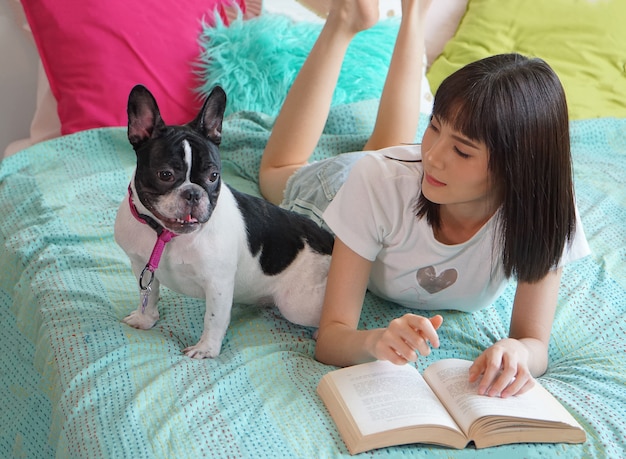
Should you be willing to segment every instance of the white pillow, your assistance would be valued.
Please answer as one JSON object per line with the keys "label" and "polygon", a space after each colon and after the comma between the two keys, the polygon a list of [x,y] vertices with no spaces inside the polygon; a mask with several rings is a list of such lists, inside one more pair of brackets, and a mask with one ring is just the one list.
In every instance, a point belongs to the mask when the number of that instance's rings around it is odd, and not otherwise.
{"label": "white pillow", "polygon": [[[44,140],[60,136],[60,131],[61,127],[57,111],[57,102],[52,94],[44,69],[39,59],[38,65],[35,112],[30,127],[29,137],[24,139],[17,140],[9,144],[4,151],[3,156],[6,157]],[[19,0],[12,0],[10,3],[14,13],[14,19],[19,28],[25,32],[30,43],[34,46],[34,41],[22,7]]]}
{"label": "white pillow", "polygon": [[442,52],[446,44],[454,35],[462,18],[466,11],[468,0],[433,0],[428,11],[425,26],[425,42],[427,61],[429,67]]}

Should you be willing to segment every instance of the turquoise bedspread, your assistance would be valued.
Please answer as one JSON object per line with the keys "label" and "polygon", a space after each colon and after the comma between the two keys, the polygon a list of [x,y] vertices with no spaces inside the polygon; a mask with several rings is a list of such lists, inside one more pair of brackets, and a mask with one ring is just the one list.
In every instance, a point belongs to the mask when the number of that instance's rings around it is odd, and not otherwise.
{"label": "turquoise bedspread", "polygon": [[[82,132],[36,145],[0,163],[0,375],[0,457],[52,458],[340,457],[349,455],[315,390],[322,375],[332,369],[314,360],[312,330],[287,323],[274,308],[234,307],[232,320],[219,359],[198,361],[185,357],[180,350],[197,341],[201,332],[204,302],[162,290],[160,322],[150,331],[133,330],[120,321],[137,303],[136,284],[126,257],[113,240],[113,223],[118,205],[124,197],[135,157],[120,127]],[[581,445],[510,445],[477,451],[471,448],[459,451],[416,444],[371,452],[372,456],[404,457],[427,453],[429,457],[586,458],[626,458],[626,119],[599,119],[571,123],[577,200],[593,255],[565,268],[550,350],[550,367],[540,382],[563,403],[587,431],[588,441]],[[473,358],[494,341],[507,335],[514,285],[492,307],[471,315],[447,311],[441,332],[441,348],[419,362],[420,369],[434,360],[450,357]],[[255,112],[236,112],[225,121],[223,149],[226,181],[244,191],[257,193],[255,182],[260,153],[273,119]],[[335,106],[317,158],[360,147],[373,115],[371,102]],[[406,310],[368,294],[362,319],[362,327],[379,327]]]}

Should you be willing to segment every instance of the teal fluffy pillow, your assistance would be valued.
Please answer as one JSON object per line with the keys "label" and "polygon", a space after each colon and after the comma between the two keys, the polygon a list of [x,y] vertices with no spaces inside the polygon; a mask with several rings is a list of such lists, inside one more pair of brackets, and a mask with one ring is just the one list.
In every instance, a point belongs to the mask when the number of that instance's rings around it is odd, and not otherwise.
{"label": "teal fluffy pillow", "polygon": [[[204,26],[200,40],[202,51],[197,69],[202,82],[199,92],[202,97],[206,96],[215,85],[221,85],[228,95],[227,114],[242,111],[254,111],[276,116],[291,85],[321,30],[321,24],[302,22],[293,22],[290,18],[279,15],[266,14],[244,22],[240,19],[232,22],[228,27],[220,23],[214,27]],[[398,19],[385,19],[372,28],[358,35],[350,45],[333,98],[333,105],[350,103],[380,97],[399,24]]]}

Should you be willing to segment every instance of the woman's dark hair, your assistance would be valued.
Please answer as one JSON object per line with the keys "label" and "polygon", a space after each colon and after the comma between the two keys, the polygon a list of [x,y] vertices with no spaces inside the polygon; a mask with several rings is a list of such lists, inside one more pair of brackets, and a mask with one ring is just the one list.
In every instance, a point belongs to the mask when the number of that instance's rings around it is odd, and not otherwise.
{"label": "woman's dark hair", "polygon": [[[489,154],[488,166],[494,189],[502,196],[502,205],[497,214],[499,236],[505,275],[526,282],[537,282],[559,263],[566,242],[572,238],[575,227],[575,210],[571,161],[568,112],[564,90],[557,76],[547,63],[537,58],[528,58],[518,54],[503,54],[486,58],[467,65],[445,79],[436,92],[432,115],[474,141],[484,142]],[[417,204],[418,216],[423,217],[436,229],[440,224],[439,205],[428,201],[422,193]]]}

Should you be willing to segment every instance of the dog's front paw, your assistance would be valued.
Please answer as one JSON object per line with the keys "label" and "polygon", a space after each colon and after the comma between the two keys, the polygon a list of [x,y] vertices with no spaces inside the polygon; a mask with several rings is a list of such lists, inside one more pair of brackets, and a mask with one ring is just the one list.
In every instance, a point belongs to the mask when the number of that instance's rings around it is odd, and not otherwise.
{"label": "dog's front paw", "polygon": [[123,322],[134,328],[147,330],[151,328],[155,325],[159,318],[158,312],[154,315],[143,313],[137,310],[135,310],[130,314],[123,319]]}
{"label": "dog's front paw", "polygon": [[193,346],[188,347],[183,351],[185,355],[191,358],[195,359],[214,358],[218,356],[220,352],[220,348],[215,349],[214,347],[210,346],[202,345],[199,341],[199,343]]}

